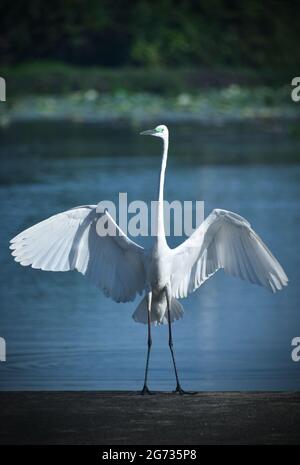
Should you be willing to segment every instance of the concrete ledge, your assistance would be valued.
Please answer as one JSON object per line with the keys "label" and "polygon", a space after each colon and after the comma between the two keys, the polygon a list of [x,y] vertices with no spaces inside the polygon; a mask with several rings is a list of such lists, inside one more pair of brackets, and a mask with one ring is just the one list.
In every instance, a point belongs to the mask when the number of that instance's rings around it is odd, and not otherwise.
{"label": "concrete ledge", "polygon": [[145,396],[132,392],[0,392],[0,444],[87,444],[110,445],[178,445],[225,444],[300,444],[300,393],[260,392],[215,392],[181,396],[168,393],[157,393],[151,396]]}

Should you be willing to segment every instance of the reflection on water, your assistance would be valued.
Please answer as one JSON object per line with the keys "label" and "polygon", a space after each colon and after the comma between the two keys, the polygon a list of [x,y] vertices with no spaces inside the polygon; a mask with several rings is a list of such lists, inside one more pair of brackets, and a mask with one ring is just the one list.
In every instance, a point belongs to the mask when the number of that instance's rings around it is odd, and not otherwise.
{"label": "reflection on water", "polygon": [[[128,200],[139,199],[148,201],[155,199],[159,166],[160,142],[136,136],[140,129],[84,127],[24,125],[10,128],[2,137],[0,150],[1,166],[0,206],[1,210],[0,288],[1,292],[0,335],[7,340],[7,362],[0,364],[0,389],[136,389],[141,387],[146,353],[146,327],[133,322],[131,316],[138,302],[126,304],[117,304],[106,298],[78,273],[47,273],[18,266],[9,255],[8,240],[21,230],[55,213],[81,204],[92,203],[105,199],[117,200],[118,192],[128,192]],[[283,264],[291,281],[287,289],[275,295],[257,287],[218,273],[187,299],[182,301],[186,312],[184,319],[174,324],[175,349],[183,386],[188,389],[221,390],[300,389],[300,365],[291,361],[291,338],[300,336],[299,277],[300,165],[283,162],[295,160],[299,153],[299,141],[281,134],[249,133],[238,130],[187,129],[182,128],[172,132],[165,193],[168,200],[205,200],[206,214],[215,207],[232,210],[246,217]],[[154,328],[153,349],[150,366],[150,386],[155,389],[170,389],[174,387],[174,379],[167,342],[167,327]],[[256,164],[261,159],[270,164]]]}

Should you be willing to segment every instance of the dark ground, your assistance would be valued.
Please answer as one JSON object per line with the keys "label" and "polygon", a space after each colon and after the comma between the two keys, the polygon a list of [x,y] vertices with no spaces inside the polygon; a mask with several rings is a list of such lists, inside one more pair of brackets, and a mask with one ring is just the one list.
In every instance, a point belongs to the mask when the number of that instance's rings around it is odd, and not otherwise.
{"label": "dark ground", "polygon": [[282,393],[270,392],[252,393],[234,392],[200,393],[182,396],[166,393],[158,393],[152,396],[142,396],[133,392],[1,392],[0,397],[0,444],[86,444],[109,445],[160,445],[241,444],[300,444],[300,393]]}

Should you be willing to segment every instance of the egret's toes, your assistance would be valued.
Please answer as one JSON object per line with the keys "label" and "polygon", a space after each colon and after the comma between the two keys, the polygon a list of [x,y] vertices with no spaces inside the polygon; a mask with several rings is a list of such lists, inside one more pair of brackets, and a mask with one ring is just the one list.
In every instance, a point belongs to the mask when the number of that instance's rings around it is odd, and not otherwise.
{"label": "egret's toes", "polygon": [[197,393],[196,391],[186,391],[182,389],[180,385],[177,385],[175,391],[174,389],[173,393],[178,393],[180,395],[193,395]]}
{"label": "egret's toes", "polygon": [[141,392],[139,393],[142,395],[146,395],[144,394],[151,395],[153,394],[148,388],[145,384]]}

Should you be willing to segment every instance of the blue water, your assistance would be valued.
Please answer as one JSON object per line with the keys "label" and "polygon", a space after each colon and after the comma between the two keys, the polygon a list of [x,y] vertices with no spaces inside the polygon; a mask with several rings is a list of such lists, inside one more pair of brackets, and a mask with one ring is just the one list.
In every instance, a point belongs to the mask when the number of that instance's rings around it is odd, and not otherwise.
{"label": "blue water", "polygon": [[[57,212],[79,205],[106,199],[116,200],[119,192],[128,192],[128,198],[149,201],[156,197],[160,144],[137,137],[138,129],[88,129],[56,127],[41,128],[34,126],[11,127],[1,134],[0,158],[1,162],[0,213],[1,221],[0,272],[0,335],[7,341],[7,362],[0,362],[0,389],[70,389],[74,390],[105,389],[137,389],[142,387],[146,350],[146,327],[134,322],[131,316],[139,300],[128,304],[117,304],[105,297],[78,273],[48,273],[17,265],[9,254],[8,240],[21,230]],[[298,154],[300,144],[283,135],[274,137],[252,134],[246,136],[247,148],[239,132],[220,132],[210,143],[203,128],[194,141],[181,129],[181,144],[172,150],[171,144],[165,192],[167,200],[205,200],[206,214],[214,207],[229,209],[246,217],[282,263],[290,279],[289,287],[274,295],[261,288],[227,276],[221,270],[196,292],[183,301],[185,317],[173,325],[175,352],[183,388],[199,390],[287,390],[300,388],[300,364],[291,361],[291,338],[300,335],[299,229],[300,225],[300,165],[284,163],[288,154]],[[171,390],[175,384],[168,344],[167,327],[153,328],[153,349],[150,362],[149,386],[154,389]],[[276,164],[270,162],[275,152]],[[259,159],[265,163],[252,162]]]}

